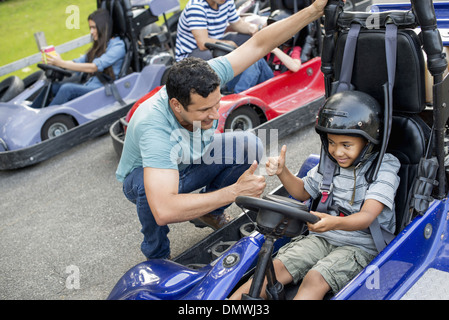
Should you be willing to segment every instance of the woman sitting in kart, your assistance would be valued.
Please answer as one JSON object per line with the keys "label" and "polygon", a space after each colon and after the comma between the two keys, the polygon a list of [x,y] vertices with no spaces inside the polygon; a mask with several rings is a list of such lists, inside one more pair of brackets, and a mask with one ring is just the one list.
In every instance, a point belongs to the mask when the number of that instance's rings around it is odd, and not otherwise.
{"label": "woman sitting in kart", "polygon": [[52,83],[52,91],[54,98],[49,105],[59,105],[78,97],[98,88],[104,86],[95,73],[101,72],[112,79],[116,79],[119,73],[123,63],[126,51],[124,41],[117,37],[112,37],[112,20],[109,13],[106,9],[99,9],[88,15],[88,22],[93,45],[85,55],[72,61],[64,60],[57,53],[54,55],[46,55],[47,63],[55,66],[74,71],[87,73],[90,77],[84,84],[67,82],[59,83]]}
{"label": "woman sitting in kart", "polygon": [[[323,147],[331,161],[335,163],[338,174],[333,177],[333,197],[327,212],[310,212],[320,218],[316,224],[308,224],[309,235],[296,238],[279,250],[278,254],[273,263],[277,280],[283,284],[303,280],[294,299],[323,299],[329,290],[336,294],[377,255],[378,251],[371,233],[365,231],[376,218],[384,229],[393,232],[395,227],[394,198],[399,182],[398,172],[400,168],[399,160],[391,154],[385,154],[376,178],[371,184],[366,180],[365,175],[372,165],[378,153],[376,148],[381,142],[382,121],[381,108],[375,99],[365,93],[356,91],[344,91],[329,98],[319,113],[315,128],[321,138]],[[320,173],[317,166],[310,170],[305,178],[301,179],[290,172],[285,165],[286,146],[282,146],[280,156],[269,158],[266,164],[267,174],[277,175],[286,189],[294,198],[304,201],[310,198],[319,199],[321,186],[325,173]],[[243,293],[248,293],[251,283],[251,279],[238,289],[230,299],[239,299]],[[261,295],[265,295],[264,288]]]}
{"label": "woman sitting in kart", "polygon": [[[227,83],[226,88],[229,92],[235,93],[239,93],[267,80],[288,70],[296,72],[301,68],[301,46],[293,46],[294,38],[291,38],[280,47],[274,49],[266,57],[259,60],[234,79]],[[268,25],[281,20],[290,16],[290,13],[284,10],[274,10],[266,21]]]}

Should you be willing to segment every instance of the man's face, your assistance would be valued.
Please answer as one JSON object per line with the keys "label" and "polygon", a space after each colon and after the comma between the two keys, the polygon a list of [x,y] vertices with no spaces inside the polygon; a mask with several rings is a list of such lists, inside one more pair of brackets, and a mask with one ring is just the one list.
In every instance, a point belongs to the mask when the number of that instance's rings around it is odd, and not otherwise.
{"label": "man's face", "polygon": [[201,122],[201,129],[205,130],[211,128],[214,120],[219,120],[219,115],[218,110],[220,106],[221,94],[218,86],[208,97],[204,98],[200,95],[195,93],[191,93],[191,103],[185,109],[175,98],[174,110],[176,117],[182,126],[189,130],[193,130],[193,122]]}
{"label": "man's face", "polygon": [[351,166],[357,158],[367,143],[366,139],[359,137],[349,136],[343,135],[327,134],[328,140],[328,147],[329,153],[337,162],[340,167],[347,168]]}

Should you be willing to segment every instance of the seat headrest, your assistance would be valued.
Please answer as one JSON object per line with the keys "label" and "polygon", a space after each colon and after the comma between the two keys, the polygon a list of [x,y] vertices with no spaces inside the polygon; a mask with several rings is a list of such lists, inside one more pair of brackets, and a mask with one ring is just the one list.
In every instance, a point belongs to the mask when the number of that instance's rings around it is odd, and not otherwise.
{"label": "seat headrest", "polygon": [[350,28],[352,23],[357,23],[362,25],[362,27],[370,29],[376,28],[385,27],[387,23],[391,23],[392,22],[400,28],[415,28],[418,24],[415,16],[412,11],[396,11],[374,12],[348,12],[344,11],[339,15],[337,23],[339,27],[346,28]]}
{"label": "seat headrest", "polygon": [[101,2],[101,7],[106,9],[110,12],[113,23],[113,27],[112,36],[118,36],[123,38],[127,33],[127,27],[125,17],[125,10],[123,6],[121,1],[106,1]]}
{"label": "seat headrest", "polygon": [[[396,74],[393,95],[393,110],[409,113],[418,113],[424,110],[426,106],[425,99],[425,64],[420,41],[418,36],[412,29],[399,29],[398,34],[397,59]],[[351,83],[353,84],[356,90],[362,91],[371,95],[382,105],[384,105],[385,98],[383,85],[388,81],[385,48],[385,29],[362,29],[358,38],[354,62],[354,66]],[[335,77],[339,80],[344,49],[348,33],[344,30],[339,36],[336,43],[334,59]]]}

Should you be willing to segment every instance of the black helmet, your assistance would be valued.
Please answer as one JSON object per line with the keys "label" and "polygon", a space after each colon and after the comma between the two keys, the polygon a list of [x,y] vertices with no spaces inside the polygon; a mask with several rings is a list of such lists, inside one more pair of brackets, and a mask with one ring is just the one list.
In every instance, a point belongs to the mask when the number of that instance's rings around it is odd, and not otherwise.
{"label": "black helmet", "polygon": [[372,151],[374,146],[381,144],[381,133],[383,125],[383,120],[382,109],[377,100],[364,92],[356,91],[345,91],[333,95],[326,101],[323,107],[319,110],[316,122],[315,129],[320,136],[324,147],[329,156],[328,149],[327,133],[334,134],[358,136],[364,137],[369,142],[362,153],[360,161],[364,160]]}

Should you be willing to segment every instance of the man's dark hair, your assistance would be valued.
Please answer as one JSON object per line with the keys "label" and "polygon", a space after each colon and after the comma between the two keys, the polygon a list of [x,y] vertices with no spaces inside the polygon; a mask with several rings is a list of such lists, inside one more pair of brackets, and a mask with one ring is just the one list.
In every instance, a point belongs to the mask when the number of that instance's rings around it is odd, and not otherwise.
{"label": "man's dark hair", "polygon": [[166,88],[169,100],[175,98],[181,103],[186,110],[191,102],[191,93],[195,93],[200,95],[205,98],[217,88],[220,84],[220,80],[218,76],[215,72],[205,60],[193,57],[189,57],[177,62],[172,66],[169,72],[166,84]]}

